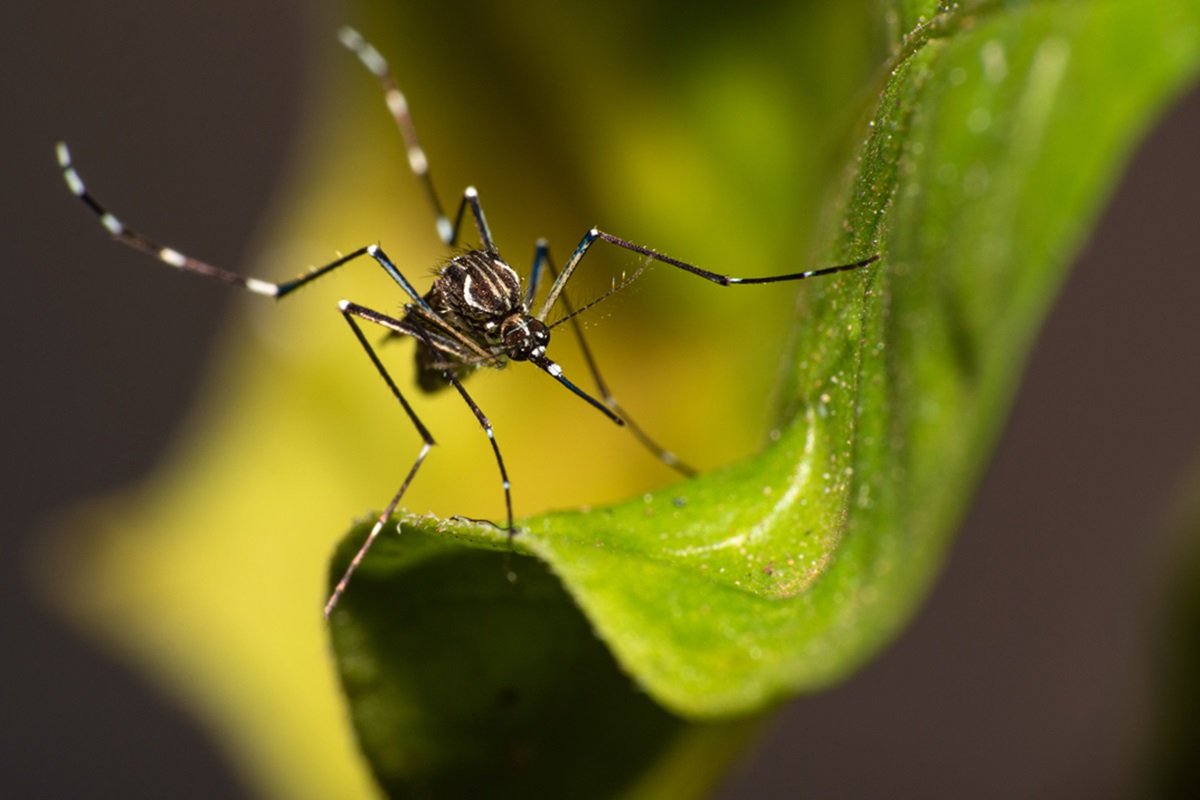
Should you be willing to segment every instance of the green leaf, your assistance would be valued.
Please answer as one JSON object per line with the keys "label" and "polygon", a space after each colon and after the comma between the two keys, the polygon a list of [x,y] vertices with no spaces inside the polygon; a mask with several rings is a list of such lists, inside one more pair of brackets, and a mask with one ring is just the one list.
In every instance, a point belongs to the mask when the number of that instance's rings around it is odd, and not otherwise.
{"label": "green leaf", "polygon": [[[390,788],[468,783],[519,788],[572,787],[581,750],[621,741],[605,792],[624,785],[687,726],[648,705],[633,683],[673,714],[699,720],[755,713],[797,692],[815,690],[846,675],[894,637],[927,592],[1003,421],[1027,353],[1073,255],[1138,135],[1196,68],[1200,47],[1200,11],[1194,3],[1103,0],[1085,4],[1061,2],[956,4],[913,22],[923,4],[904,3],[894,18],[912,26],[897,41],[864,105],[858,145],[828,215],[817,264],[843,262],[881,251],[882,261],[864,270],[807,284],[791,335],[778,422],[768,447],[754,458],[615,506],[525,519],[507,557],[505,535],[491,526],[413,518],[376,546],[332,621],[333,639],[361,741],[382,782]],[[366,532],[362,525],[350,531],[330,571],[335,580]],[[526,783],[538,769],[551,769],[556,783]],[[566,722],[577,711],[583,734]],[[644,742],[620,736],[648,730]],[[612,655],[589,640],[592,629]],[[506,579],[507,558],[518,579]]]}
{"label": "green leaf", "polygon": [[392,795],[457,796],[557,796],[568,786],[572,797],[611,797],[663,779],[676,796],[703,796],[756,726],[752,719],[691,726],[634,690],[556,579],[537,561],[521,557],[511,562],[511,583],[503,577],[510,566],[504,554],[459,546],[452,541],[412,530],[402,539],[388,537],[364,564],[344,605],[352,611],[338,614],[332,626],[345,688],[362,744],[384,788]]}

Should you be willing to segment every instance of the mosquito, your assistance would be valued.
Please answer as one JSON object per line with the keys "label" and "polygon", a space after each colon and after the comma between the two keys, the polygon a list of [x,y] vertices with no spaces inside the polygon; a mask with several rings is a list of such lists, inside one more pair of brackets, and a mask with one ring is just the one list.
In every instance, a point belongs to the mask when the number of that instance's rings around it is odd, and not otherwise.
{"label": "mosquito", "polygon": [[[782,283],[858,269],[878,260],[878,253],[851,263],[781,275],[741,278],[712,272],[593,227],[586,232],[560,270],[555,266],[546,239],[538,240],[529,272],[525,282],[500,254],[487,224],[477,190],[471,185],[464,190],[453,219],[446,214],[435,189],[426,154],[419,141],[408,103],[381,54],[354,29],[343,27],[338,38],[381,83],[385,101],[402,138],[410,167],[432,210],[439,239],[454,252],[439,268],[430,289],[422,296],[377,243],[364,246],[280,284],[227,271],[168,247],[126,226],[88,191],[74,166],[66,143],[57,144],[57,155],[68,189],[93,211],[113,238],[181,271],[225,282],[256,294],[279,299],[350,262],[369,259],[383,269],[408,297],[401,316],[389,315],[348,300],[340,301],[337,308],[374,368],[423,441],[413,463],[328,598],[323,613],[328,619],[377,536],[388,523],[436,442],[365,336],[361,322],[386,328],[390,336],[414,338],[417,387],[428,394],[451,386],[468,406],[489,441],[501,479],[505,508],[505,527],[510,541],[519,531],[514,525],[511,483],[491,421],[463,386],[463,380],[478,367],[502,368],[510,361],[531,363],[617,425],[626,427],[653,456],[686,477],[696,472],[648,436],[623,409],[604,381],[577,319],[580,313],[634,281],[651,262],[662,263],[723,286]],[[562,292],[593,245],[601,241],[643,256],[644,266],[586,305],[575,309]],[[546,355],[552,327],[569,322],[596,390],[593,395],[568,379],[560,365]],[[464,218],[469,210],[479,242],[473,250],[457,248]],[[553,280],[540,303],[535,302],[546,272]],[[564,314],[552,324],[546,319],[557,306]]]}

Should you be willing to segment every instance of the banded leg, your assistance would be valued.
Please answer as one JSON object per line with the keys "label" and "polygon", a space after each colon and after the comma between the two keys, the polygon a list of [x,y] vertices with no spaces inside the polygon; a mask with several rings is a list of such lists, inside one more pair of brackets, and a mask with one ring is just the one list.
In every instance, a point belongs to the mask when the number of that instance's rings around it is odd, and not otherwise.
{"label": "banded leg", "polygon": [[798,280],[861,268],[877,260],[879,253],[852,263],[775,276],[749,277],[728,276],[706,270],[620,238],[593,227],[583,237],[553,284],[535,317],[543,322],[555,304],[575,269],[594,243],[599,239],[682,270],[723,286],[746,284],[763,284]]}
{"label": "banded leg", "polygon": [[352,576],[359,566],[377,537],[391,518],[427,455],[436,442],[396,384],[368,341],[354,317],[359,307],[343,301],[339,306],[344,318],[379,374],[387,385],[393,396],[399,403],[422,439],[422,445],[415,460],[398,489],[379,516],[368,535],[354,556],[325,604],[324,615],[327,619],[344,593]]}
{"label": "banded leg", "polygon": [[[680,460],[675,454],[656,443],[629,415],[619,403],[610,390],[600,371],[593,353],[587,342],[578,319],[578,310],[574,309],[564,293],[560,300],[567,315],[556,323],[569,322],[597,389],[605,405],[617,415],[641,444],[663,463],[686,477],[692,477],[697,474],[696,470]],[[559,274],[550,255],[547,241],[541,238],[537,243],[527,291],[527,306],[531,306],[544,266],[556,280]],[[612,293],[611,290],[600,297],[595,303]],[[613,291],[620,287],[614,286]]]}
{"label": "banded leg", "polygon": [[240,275],[191,257],[158,242],[128,227],[93,196],[87,189],[73,164],[67,145],[61,141],[56,148],[64,179],[70,191],[96,214],[104,228],[118,241],[151,256],[176,269],[221,281],[267,297],[281,298],[316,279],[364,255],[370,256],[416,303],[428,308],[421,296],[377,244],[361,247],[324,265],[312,268],[294,279],[278,283]]}
{"label": "banded leg", "polygon": [[406,97],[401,90],[385,58],[355,30],[349,27],[339,29],[339,39],[379,81],[384,91],[384,99],[404,141],[408,162],[411,170],[420,183],[434,215],[437,232],[444,244],[451,247],[457,242],[464,213],[470,209],[484,249],[493,253],[497,252],[482,210],[475,187],[468,187],[464,192],[453,221],[448,218],[440,202],[430,172],[428,158],[420,142]]}
{"label": "banded leg", "polygon": [[[432,348],[440,347],[444,349],[455,346],[452,339],[439,339],[419,326],[407,321],[394,318],[344,299],[339,305],[339,309],[349,324],[377,370],[424,440],[421,452],[399,489],[380,516],[327,603],[326,617],[336,604],[355,570],[378,534],[394,512],[429,449],[435,442],[400,391],[363,333],[355,318],[366,320],[396,333],[416,338]],[[506,529],[510,539],[516,534],[511,497],[511,483],[490,421],[451,371],[446,369],[443,374],[446,381],[456,389],[476,418],[491,444],[501,477],[506,509]]]}
{"label": "banded leg", "polygon": [[[116,240],[153,257],[174,268],[197,274],[241,287],[255,293],[278,298],[281,289],[277,284],[239,275],[187,256],[172,248],[160,244],[126,226],[89,192],[73,165],[69,150],[65,142],[59,142],[56,146],[57,159],[63,171],[63,177],[70,191],[95,213],[103,226]],[[334,267],[329,265],[324,271]]]}

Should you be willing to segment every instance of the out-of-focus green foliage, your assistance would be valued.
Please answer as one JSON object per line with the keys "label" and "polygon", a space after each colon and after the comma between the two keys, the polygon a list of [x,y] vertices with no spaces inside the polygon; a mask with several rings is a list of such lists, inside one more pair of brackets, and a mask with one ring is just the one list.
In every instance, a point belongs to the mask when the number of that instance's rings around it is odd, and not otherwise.
{"label": "out-of-focus green foliage", "polygon": [[[479,187],[501,250],[518,266],[544,234],[562,256],[592,224],[716,270],[743,275],[778,273],[882,251],[870,269],[797,287],[803,303],[789,324],[792,287],[714,287],[662,267],[589,315],[591,340],[622,403],[660,439],[706,471],[701,479],[679,484],[628,436],[532,369],[478,375],[467,385],[496,425],[521,514],[588,504],[594,509],[525,519],[506,581],[503,535],[487,527],[423,522],[378,542],[330,626],[352,720],[379,782],[392,789],[488,787],[513,792],[586,780],[601,793],[701,795],[754,723],[718,721],[841,677],[891,638],[924,594],[1000,424],[1026,351],[1070,257],[1137,136],[1195,68],[1200,42],[1196,10],[1189,3],[1075,2],[878,5],[878,21],[857,3],[761,4],[743,12],[678,4],[471,10],[386,5],[348,18],[388,56],[408,95],[445,201],[470,182]],[[75,615],[143,661],[218,729],[232,757],[271,795],[327,797],[370,793],[346,720],[320,617],[331,531],[395,491],[418,442],[332,308],[340,295],[393,311],[404,298],[367,263],[276,306],[248,297],[199,411],[160,475],[132,496],[105,502],[81,523],[102,533],[83,558],[74,540],[63,595]],[[255,274],[280,278],[342,250],[380,239],[419,287],[442,255],[374,83],[330,35],[310,133]],[[450,393],[416,403],[439,442],[404,505],[413,510],[495,518],[503,506],[490,450],[469,413]],[[639,262],[611,252],[595,255],[594,287]],[[759,455],[765,397],[776,387],[771,445]],[[585,374],[561,335],[553,352],[581,382]],[[407,347],[387,356],[406,388]],[[342,546],[334,573],[363,535],[357,527]]]}

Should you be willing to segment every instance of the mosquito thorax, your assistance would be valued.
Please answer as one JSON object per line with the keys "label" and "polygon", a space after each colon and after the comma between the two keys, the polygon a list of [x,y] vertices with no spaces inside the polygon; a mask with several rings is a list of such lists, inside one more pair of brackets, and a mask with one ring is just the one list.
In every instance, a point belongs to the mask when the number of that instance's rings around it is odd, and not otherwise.
{"label": "mosquito thorax", "polygon": [[551,338],[547,326],[535,318],[525,313],[515,313],[501,322],[499,327],[500,339],[506,355],[514,361],[523,361],[542,356]]}
{"label": "mosquito thorax", "polygon": [[436,301],[432,303],[435,309],[450,311],[474,326],[490,327],[485,322],[500,320],[519,310],[524,310],[520,280],[515,271],[494,252],[486,250],[471,250],[455,256],[441,268],[435,289]]}

